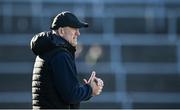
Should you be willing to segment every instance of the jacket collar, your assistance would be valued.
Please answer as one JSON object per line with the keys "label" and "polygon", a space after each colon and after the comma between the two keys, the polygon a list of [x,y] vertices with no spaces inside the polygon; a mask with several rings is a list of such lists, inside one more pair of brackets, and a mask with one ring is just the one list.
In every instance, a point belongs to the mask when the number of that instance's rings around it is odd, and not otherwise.
{"label": "jacket collar", "polygon": [[74,56],[76,50],[77,49],[73,46],[66,40],[62,37],[55,34],[52,34],[52,41],[55,45],[57,47],[62,47],[66,49]]}

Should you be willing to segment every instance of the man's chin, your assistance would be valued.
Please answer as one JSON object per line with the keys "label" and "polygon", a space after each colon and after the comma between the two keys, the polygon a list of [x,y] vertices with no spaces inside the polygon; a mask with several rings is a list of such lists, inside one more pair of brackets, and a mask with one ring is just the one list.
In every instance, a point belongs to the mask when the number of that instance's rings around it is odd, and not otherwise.
{"label": "man's chin", "polygon": [[77,47],[77,43],[73,43],[75,44],[72,44],[72,46]]}

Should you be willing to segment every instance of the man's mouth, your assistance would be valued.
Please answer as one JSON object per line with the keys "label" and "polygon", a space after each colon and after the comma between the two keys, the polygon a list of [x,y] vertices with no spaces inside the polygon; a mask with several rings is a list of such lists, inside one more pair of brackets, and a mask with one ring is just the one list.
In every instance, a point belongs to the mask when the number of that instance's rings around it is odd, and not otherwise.
{"label": "man's mouth", "polygon": [[77,42],[77,39],[74,39],[75,42]]}

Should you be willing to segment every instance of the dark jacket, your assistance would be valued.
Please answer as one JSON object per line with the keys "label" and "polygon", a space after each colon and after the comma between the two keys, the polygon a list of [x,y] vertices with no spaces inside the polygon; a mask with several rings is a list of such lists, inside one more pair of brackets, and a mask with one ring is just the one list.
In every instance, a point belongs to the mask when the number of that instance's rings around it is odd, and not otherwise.
{"label": "dark jacket", "polygon": [[56,35],[51,32],[43,32],[34,36],[31,41],[31,45],[30,46],[35,55],[37,55],[33,70],[32,89],[32,102],[33,108],[66,108],[70,109],[71,108],[79,108],[79,105],[81,101],[83,101],[87,100],[91,98],[92,90],[92,89],[89,84],[81,85],[80,85],[77,77],[77,73],[74,54],[76,50],[73,46],[64,39],[61,37]]}

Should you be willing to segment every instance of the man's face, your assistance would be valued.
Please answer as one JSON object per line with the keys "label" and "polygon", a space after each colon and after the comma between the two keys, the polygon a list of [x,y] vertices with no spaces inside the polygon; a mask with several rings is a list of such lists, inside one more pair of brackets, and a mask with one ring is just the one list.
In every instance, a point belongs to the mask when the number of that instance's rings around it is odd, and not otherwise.
{"label": "man's face", "polygon": [[76,47],[77,45],[77,37],[80,35],[79,28],[65,27],[63,27],[62,30],[61,35],[62,33],[62,37],[68,41],[72,46]]}

